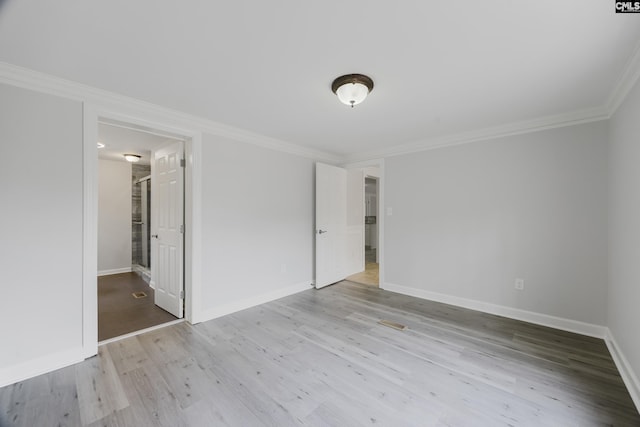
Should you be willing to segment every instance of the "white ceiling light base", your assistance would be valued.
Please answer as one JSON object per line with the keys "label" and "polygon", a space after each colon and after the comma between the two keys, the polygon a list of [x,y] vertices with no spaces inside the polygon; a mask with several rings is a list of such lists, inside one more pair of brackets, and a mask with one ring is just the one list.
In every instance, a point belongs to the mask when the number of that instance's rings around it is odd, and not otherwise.
{"label": "white ceiling light base", "polygon": [[338,97],[341,102],[352,107],[362,102],[372,90],[374,85],[373,80],[367,76],[360,74],[348,74],[335,79],[332,84],[332,90]]}

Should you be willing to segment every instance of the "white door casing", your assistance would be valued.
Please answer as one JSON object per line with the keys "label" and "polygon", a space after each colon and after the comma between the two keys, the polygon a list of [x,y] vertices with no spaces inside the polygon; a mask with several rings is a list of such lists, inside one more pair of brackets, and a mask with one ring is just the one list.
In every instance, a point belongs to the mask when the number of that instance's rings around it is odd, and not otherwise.
{"label": "white door casing", "polygon": [[178,141],[167,144],[153,153],[152,184],[155,179],[154,191],[151,193],[154,224],[152,222],[152,244],[154,257],[152,261],[153,281],[155,288],[155,304],[179,318],[183,318],[184,282],[184,173],[184,169],[182,161],[184,157],[184,142]]}
{"label": "white door casing", "polygon": [[316,250],[315,281],[316,288],[320,288],[339,281],[350,275],[364,270],[364,248],[363,175],[362,171],[349,171],[345,169],[316,162],[316,228],[315,232]]}

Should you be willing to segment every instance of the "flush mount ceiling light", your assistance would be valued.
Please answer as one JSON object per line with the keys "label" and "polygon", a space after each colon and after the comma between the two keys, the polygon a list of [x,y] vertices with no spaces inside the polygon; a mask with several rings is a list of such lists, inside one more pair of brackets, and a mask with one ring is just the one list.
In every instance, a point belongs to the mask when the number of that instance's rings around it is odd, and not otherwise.
{"label": "flush mount ceiling light", "polygon": [[348,74],[335,79],[332,84],[332,90],[337,96],[341,102],[352,107],[362,102],[372,90],[374,85],[373,80],[367,76],[360,74]]}
{"label": "flush mount ceiling light", "polygon": [[98,149],[106,147],[105,146],[105,144],[100,142],[97,142],[97,147]]}
{"label": "flush mount ceiling light", "polygon": [[132,154],[124,154],[124,158],[128,161],[134,163],[139,161],[141,157],[140,155]]}

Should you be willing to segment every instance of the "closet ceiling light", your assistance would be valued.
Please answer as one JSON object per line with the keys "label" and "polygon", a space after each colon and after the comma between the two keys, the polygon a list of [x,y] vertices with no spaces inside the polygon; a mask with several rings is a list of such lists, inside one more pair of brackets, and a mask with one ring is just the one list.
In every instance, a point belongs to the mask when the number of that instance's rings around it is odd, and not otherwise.
{"label": "closet ceiling light", "polygon": [[139,161],[141,157],[140,155],[132,154],[124,154],[124,157],[127,161],[132,162],[137,162]]}
{"label": "closet ceiling light", "polygon": [[106,147],[105,146],[105,144],[100,142],[97,142],[97,147],[98,149]]}

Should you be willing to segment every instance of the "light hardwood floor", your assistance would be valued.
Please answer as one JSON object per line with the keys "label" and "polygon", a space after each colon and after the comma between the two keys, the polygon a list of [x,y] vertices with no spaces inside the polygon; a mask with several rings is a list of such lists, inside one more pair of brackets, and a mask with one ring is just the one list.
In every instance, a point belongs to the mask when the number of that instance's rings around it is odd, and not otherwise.
{"label": "light hardwood floor", "polygon": [[376,249],[365,249],[365,271],[349,276],[346,280],[362,284],[374,286],[379,286],[379,264],[375,261],[377,260],[376,253]]}
{"label": "light hardwood floor", "polygon": [[357,273],[348,277],[347,280],[353,282],[366,285],[373,286],[379,286],[379,264],[375,263],[369,263],[369,262],[365,264],[365,269],[363,272]]}
{"label": "light hardwood floor", "polygon": [[[76,365],[0,389],[0,426],[263,426],[327,425],[344,426],[374,425],[385,426],[640,426],[640,418],[602,340],[595,339],[383,291],[369,286],[345,282],[319,290],[312,290],[194,326],[182,323],[102,346],[98,356]],[[409,329],[400,331],[377,324],[383,319],[405,324]]]}

